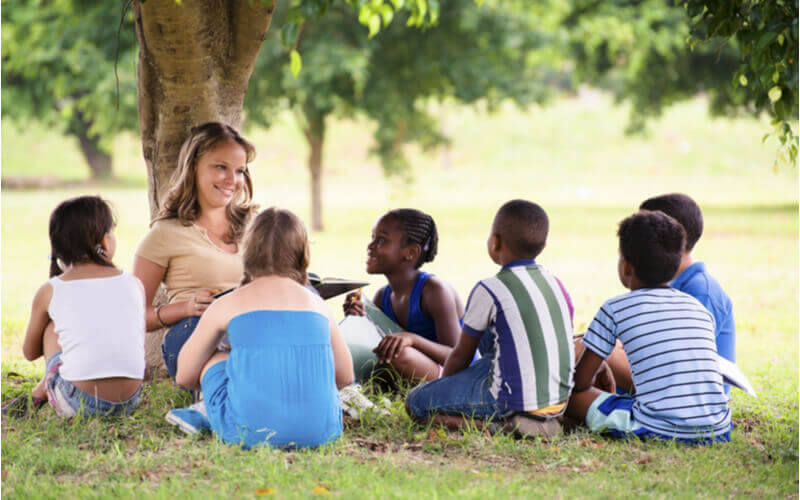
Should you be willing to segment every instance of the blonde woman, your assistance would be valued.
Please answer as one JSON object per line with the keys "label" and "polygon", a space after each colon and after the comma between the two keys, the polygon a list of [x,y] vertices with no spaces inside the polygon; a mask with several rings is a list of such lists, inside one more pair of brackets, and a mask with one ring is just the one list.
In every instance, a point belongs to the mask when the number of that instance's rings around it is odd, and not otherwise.
{"label": "blonde woman", "polygon": [[[178,352],[195,329],[200,317],[214,299],[215,293],[238,285],[244,277],[240,244],[247,223],[255,209],[251,202],[253,190],[248,165],[255,156],[255,148],[232,127],[218,122],[210,122],[193,128],[181,149],[177,168],[170,181],[172,187],[159,215],[137,249],[132,272],[144,285],[147,305],[146,322],[148,331],[168,327],[162,346],[162,352],[167,370],[173,379],[176,373]],[[161,282],[165,285],[169,302],[156,307],[151,305]]]}

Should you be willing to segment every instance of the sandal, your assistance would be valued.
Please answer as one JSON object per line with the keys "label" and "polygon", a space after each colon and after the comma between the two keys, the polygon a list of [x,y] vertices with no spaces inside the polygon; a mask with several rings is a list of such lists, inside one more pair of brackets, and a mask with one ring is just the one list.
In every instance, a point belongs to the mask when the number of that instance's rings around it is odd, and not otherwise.
{"label": "sandal", "polygon": [[27,393],[14,398],[6,403],[2,407],[2,415],[16,418],[20,418],[26,415],[30,411],[36,411],[47,402],[46,398],[33,397]]}

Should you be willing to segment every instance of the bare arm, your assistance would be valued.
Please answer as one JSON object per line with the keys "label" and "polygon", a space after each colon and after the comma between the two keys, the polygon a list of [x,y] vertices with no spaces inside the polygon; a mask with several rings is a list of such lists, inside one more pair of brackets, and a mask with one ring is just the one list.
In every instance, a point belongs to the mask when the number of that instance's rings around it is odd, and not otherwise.
{"label": "bare arm", "polygon": [[140,280],[145,289],[146,321],[147,331],[156,330],[163,327],[158,317],[168,326],[190,316],[200,316],[207,308],[213,299],[209,290],[198,290],[195,295],[195,299],[191,301],[178,302],[162,306],[157,317],[155,307],[151,304],[166,273],[166,268],[137,255],[134,259],[132,274]]}
{"label": "bare arm", "polygon": [[227,320],[221,308],[210,307],[201,318],[192,334],[181,349],[178,358],[178,365],[175,380],[178,385],[191,389],[200,389],[200,376],[205,365],[216,351],[220,341],[226,330]]}
{"label": "bare arm", "polygon": [[31,312],[31,316],[26,331],[23,347],[23,354],[27,360],[32,361],[43,355],[43,337],[45,328],[51,320],[48,313],[49,304],[52,298],[53,290],[52,285],[45,283],[37,291],[34,297]]}
{"label": "bare arm", "polygon": [[575,372],[573,393],[582,392],[588,390],[592,385],[596,373],[605,360],[600,356],[589,349],[585,349],[576,365]]}
{"label": "bare arm", "polygon": [[480,338],[474,338],[464,333],[462,333],[457,344],[445,361],[442,376],[449,376],[459,372],[467,368],[474,357],[475,353],[480,342]]}
{"label": "bare arm", "polygon": [[333,353],[336,383],[338,390],[354,382],[354,375],[352,358],[336,322],[330,317],[330,324],[331,344]]}

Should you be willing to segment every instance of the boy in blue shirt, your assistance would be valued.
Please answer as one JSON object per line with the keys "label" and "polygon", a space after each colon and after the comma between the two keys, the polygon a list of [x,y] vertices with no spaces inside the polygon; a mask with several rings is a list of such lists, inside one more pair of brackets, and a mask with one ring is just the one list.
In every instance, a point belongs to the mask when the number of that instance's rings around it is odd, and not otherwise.
{"label": "boy in blue shirt", "polygon": [[[621,283],[631,292],[607,300],[599,310],[582,340],[585,348],[575,368],[575,385],[566,410],[567,416],[585,423],[591,431],[608,433],[615,437],[636,436],[640,438],[672,439],[688,443],[704,443],[729,440],[730,414],[717,359],[714,332],[714,319],[710,312],[694,298],[669,286],[681,262],[685,243],[685,231],[677,221],[662,212],[643,210],[621,221],[619,229],[619,253],[618,272]],[[614,351],[617,341],[621,342],[629,361],[631,374],[636,391],[633,396],[619,396],[590,386],[603,361]]]}
{"label": "boy in blue shirt", "polygon": [[[572,340],[572,306],[568,295],[559,281],[534,261],[545,246],[548,229],[548,216],[539,205],[525,200],[512,200],[501,207],[495,216],[487,244],[488,255],[502,268],[496,275],[480,281],[472,290],[465,311],[461,336],[444,364],[443,377],[412,389],[406,400],[407,413],[415,420],[431,420],[452,427],[463,425],[465,417],[476,419],[479,426],[483,421],[498,420],[525,434],[551,434],[560,431],[560,424],[551,416],[562,412],[571,389],[574,358]],[[471,364],[479,343],[483,357]]]}
{"label": "boy in blue shirt", "polygon": [[642,203],[639,208],[645,210],[659,210],[674,218],[683,226],[686,233],[686,246],[683,253],[677,275],[669,285],[694,297],[713,314],[716,323],[715,334],[718,355],[735,363],[735,326],[731,300],[717,281],[707,271],[704,262],[693,262],[691,251],[703,233],[703,216],[699,207],[691,197],[680,193],[674,193],[649,198]]}

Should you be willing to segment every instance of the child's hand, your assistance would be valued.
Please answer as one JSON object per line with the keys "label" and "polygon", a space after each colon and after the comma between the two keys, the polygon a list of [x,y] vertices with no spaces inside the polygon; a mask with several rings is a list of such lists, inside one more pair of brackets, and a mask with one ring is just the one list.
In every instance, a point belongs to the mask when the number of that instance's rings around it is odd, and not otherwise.
{"label": "child's hand", "polygon": [[347,295],[343,304],[343,311],[346,316],[353,315],[364,316],[365,314],[364,305],[361,299],[361,290],[350,293]]}
{"label": "child's hand", "polygon": [[193,298],[184,303],[186,308],[186,317],[197,316],[201,316],[211,303],[215,300],[211,291],[209,290],[201,289],[196,291]]}
{"label": "child's hand", "polygon": [[413,339],[415,334],[408,332],[400,332],[395,334],[389,335],[383,338],[376,348],[372,350],[377,356],[380,363],[388,364],[391,363],[394,358],[397,357],[403,348],[413,346]]}

